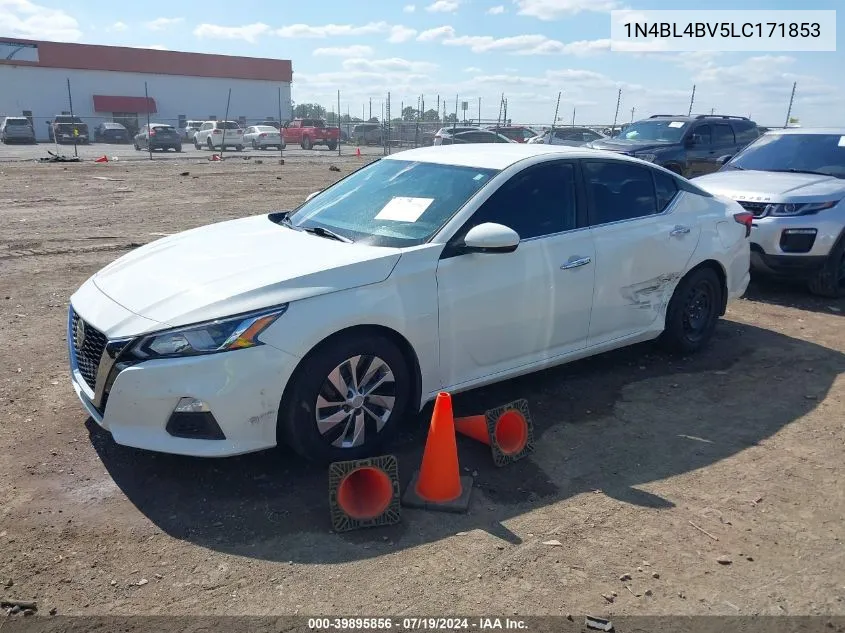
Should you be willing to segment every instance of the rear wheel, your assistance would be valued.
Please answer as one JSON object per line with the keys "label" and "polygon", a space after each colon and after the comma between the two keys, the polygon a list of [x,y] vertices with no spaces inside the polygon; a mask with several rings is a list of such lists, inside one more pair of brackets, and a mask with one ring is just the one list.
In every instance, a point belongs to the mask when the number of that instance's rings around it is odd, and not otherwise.
{"label": "rear wheel", "polygon": [[327,144],[329,150],[332,151],[336,149],[338,144],[336,143],[338,142],[330,141]]}
{"label": "rear wheel", "polygon": [[676,289],[668,306],[665,329],[660,338],[661,344],[670,351],[685,354],[696,352],[708,343],[715,329],[719,314],[722,300],[722,288],[718,275],[710,268],[705,267],[694,270],[681,280]]}
{"label": "rear wheel", "polygon": [[822,268],[809,282],[809,290],[814,294],[830,298],[845,298],[845,233],[843,233],[838,242],[830,253]]}
{"label": "rear wheel", "polygon": [[236,151],[240,152],[244,150],[244,146],[242,145],[237,145],[236,147]]}
{"label": "rear wheel", "polygon": [[[207,140],[207,145],[209,149],[213,151],[214,149],[214,147],[212,141],[210,137],[208,137]],[[222,150],[222,145],[221,148]]]}
{"label": "rear wheel", "polygon": [[302,148],[306,150],[311,150],[313,147],[313,142],[311,138],[309,137],[305,137],[302,142]]}
{"label": "rear wheel", "polygon": [[287,444],[306,459],[321,462],[355,459],[372,456],[387,442],[410,409],[412,389],[412,377],[406,358],[392,341],[380,334],[353,334],[347,339],[322,345],[305,358],[288,385],[279,412],[277,431],[279,442]]}

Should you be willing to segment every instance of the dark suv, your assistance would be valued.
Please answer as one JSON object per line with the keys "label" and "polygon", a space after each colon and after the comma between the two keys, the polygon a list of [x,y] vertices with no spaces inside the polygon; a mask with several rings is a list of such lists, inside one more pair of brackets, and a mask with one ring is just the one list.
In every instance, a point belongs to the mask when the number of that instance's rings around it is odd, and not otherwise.
{"label": "dark suv", "polygon": [[675,116],[671,115],[655,115],[628,125],[617,137],[597,140],[587,144],[589,148],[618,152],[653,162],[687,178],[692,178],[717,171],[727,160],[748,144],[761,135],[756,123],[747,117],[712,115]]}

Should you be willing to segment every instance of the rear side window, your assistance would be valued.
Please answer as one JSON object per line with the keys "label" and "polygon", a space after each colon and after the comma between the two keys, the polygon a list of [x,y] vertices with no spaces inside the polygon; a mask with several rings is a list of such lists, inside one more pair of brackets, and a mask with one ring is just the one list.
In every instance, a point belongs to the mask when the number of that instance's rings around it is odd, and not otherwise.
{"label": "rear side window", "polygon": [[759,136],[760,130],[752,121],[742,121],[734,123],[734,129],[736,141],[739,144],[744,145],[754,140]]}
{"label": "rear side window", "polygon": [[619,161],[596,161],[591,160],[583,162],[585,178],[593,201],[594,215],[591,222],[593,226],[645,217],[657,213],[658,207],[652,170],[646,167]]}
{"label": "rear side window", "polygon": [[716,124],[712,126],[713,144],[722,146],[735,144],[735,140],[733,130],[729,124]]}
{"label": "rear side window", "polygon": [[655,184],[657,207],[657,212],[660,213],[668,206],[677,194],[679,190],[675,178],[661,171],[653,170],[655,180]]}

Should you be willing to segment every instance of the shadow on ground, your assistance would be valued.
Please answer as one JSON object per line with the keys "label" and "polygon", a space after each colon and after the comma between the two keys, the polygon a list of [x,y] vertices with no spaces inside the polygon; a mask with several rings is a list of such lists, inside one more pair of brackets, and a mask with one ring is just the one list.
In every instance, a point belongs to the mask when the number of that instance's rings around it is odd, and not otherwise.
{"label": "shadow on ground", "polygon": [[[667,357],[647,343],[455,396],[455,415],[473,414],[520,397],[528,399],[534,422],[537,449],[531,457],[503,469],[493,467],[487,446],[459,438],[461,466],[477,472],[470,513],[457,515],[404,510],[402,524],[330,536],[326,470],[306,464],[282,449],[234,458],[207,460],[165,455],[121,447],[89,420],[92,442],[113,479],[134,505],[167,534],[213,550],[261,559],[313,563],[333,563],[372,557],[442,539],[457,532],[480,528],[511,542],[520,541],[501,524],[510,518],[596,489],[623,502],[651,508],[674,507],[674,503],[635,487],[711,465],[758,443],[817,407],[845,366],[845,354],[756,327],[722,320],[709,349],[687,359]],[[403,490],[419,463],[430,406],[395,448]]]}
{"label": "shadow on ground", "polygon": [[760,276],[754,276],[743,298],[753,302],[767,303],[780,306],[796,308],[807,311],[845,317],[845,298],[838,299],[821,297],[810,293],[805,282],[790,280],[782,280]]}

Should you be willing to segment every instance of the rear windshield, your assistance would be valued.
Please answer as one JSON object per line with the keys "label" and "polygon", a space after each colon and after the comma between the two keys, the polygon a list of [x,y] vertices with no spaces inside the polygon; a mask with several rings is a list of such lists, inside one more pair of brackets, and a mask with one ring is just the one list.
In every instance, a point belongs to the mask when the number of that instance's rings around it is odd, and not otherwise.
{"label": "rear windshield", "polygon": [[203,123],[204,122],[192,122],[187,125],[191,129],[198,129],[202,127]]}
{"label": "rear windshield", "polygon": [[161,131],[170,132],[174,132],[176,131],[174,127],[173,126],[165,125],[160,125],[156,126],[152,126],[154,130]]}
{"label": "rear windshield", "polygon": [[222,129],[239,129],[239,123],[232,121],[222,121],[217,123],[217,128]]}
{"label": "rear windshield", "polygon": [[256,126],[256,129],[260,132],[276,132],[278,131],[275,127],[269,126]]}
{"label": "rear windshield", "polygon": [[302,127],[310,127],[323,128],[327,126],[323,120],[316,119],[304,119],[302,122]]}
{"label": "rear windshield", "polygon": [[29,120],[25,118],[7,118],[5,122],[6,126],[16,126],[21,127],[30,125]]}

